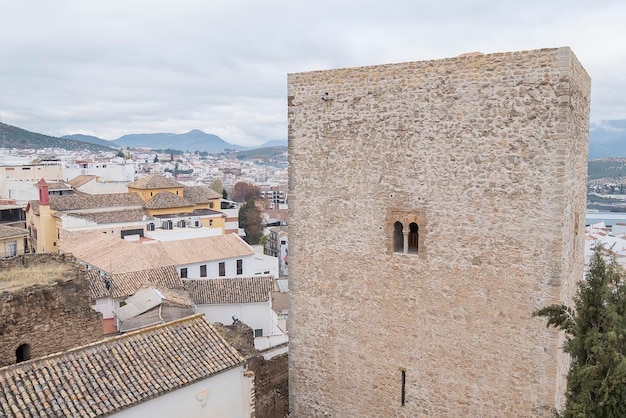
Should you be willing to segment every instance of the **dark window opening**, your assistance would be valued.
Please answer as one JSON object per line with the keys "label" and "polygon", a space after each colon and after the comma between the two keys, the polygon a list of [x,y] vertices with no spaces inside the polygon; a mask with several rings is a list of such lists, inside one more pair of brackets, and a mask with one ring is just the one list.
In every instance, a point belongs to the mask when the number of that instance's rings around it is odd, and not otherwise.
{"label": "dark window opening", "polygon": [[406,400],[406,372],[405,370],[401,370],[401,406],[405,406]]}
{"label": "dark window opening", "polygon": [[31,357],[30,346],[27,344],[21,344],[16,350],[16,362],[19,363],[30,359]]}
{"label": "dark window opening", "polygon": [[205,265],[201,265],[200,268],[200,277],[207,277],[207,266]]}
{"label": "dark window opening", "polygon": [[393,251],[396,252],[404,252],[403,226],[401,222],[398,221],[394,223],[393,246]]}
{"label": "dark window opening", "polygon": [[414,222],[409,225],[409,233],[408,252],[414,254],[418,253],[419,230],[419,226],[415,223]]}
{"label": "dark window opening", "polygon": [[187,278],[188,276],[188,269],[186,268],[181,268],[180,273],[180,277],[183,278]]}
{"label": "dark window opening", "polygon": [[225,276],[225,262],[220,262],[219,265],[219,276],[221,277]]}
{"label": "dark window opening", "polygon": [[237,275],[242,275],[243,273],[243,261],[242,259],[238,259],[237,262]]}
{"label": "dark window opening", "polygon": [[263,335],[263,329],[255,329],[254,332],[254,337],[262,337]]}

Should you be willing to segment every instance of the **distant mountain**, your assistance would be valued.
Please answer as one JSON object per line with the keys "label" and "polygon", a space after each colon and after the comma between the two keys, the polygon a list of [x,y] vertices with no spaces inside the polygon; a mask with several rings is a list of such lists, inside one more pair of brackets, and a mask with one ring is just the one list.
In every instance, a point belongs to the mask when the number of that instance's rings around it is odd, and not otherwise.
{"label": "distant mountain", "polygon": [[64,138],[88,143],[101,145],[107,147],[116,147],[120,146],[110,141],[108,141],[94,136],[78,134],[72,135],[65,135],[61,138]]}
{"label": "distant mountain", "polygon": [[109,147],[70,139],[49,136],[32,132],[13,126],[2,123],[0,123],[0,148],[32,149],[55,148],[70,150],[87,150],[95,152],[102,151],[107,151],[111,152],[116,151]]}
{"label": "distant mountain", "polygon": [[246,159],[261,159],[266,160],[280,155],[287,151],[287,146],[261,146],[261,147],[249,150],[242,151],[236,152],[236,158],[241,160]]}
{"label": "distant mountain", "polygon": [[140,134],[125,135],[112,142],[116,145],[123,147],[144,147],[158,149],[176,149],[193,152],[195,151],[218,152],[226,149],[237,150],[242,150],[248,148],[228,143],[218,136],[211,134],[207,134],[199,130],[193,130],[187,133],[181,134],[166,133]]}
{"label": "distant mountain", "polygon": [[277,147],[283,146],[284,147],[288,146],[288,142],[285,138],[280,140],[272,140],[264,143],[257,148]]}
{"label": "distant mountain", "polygon": [[626,157],[626,120],[621,120],[603,121],[600,123],[591,124],[589,135],[589,159],[605,158],[610,157]]}

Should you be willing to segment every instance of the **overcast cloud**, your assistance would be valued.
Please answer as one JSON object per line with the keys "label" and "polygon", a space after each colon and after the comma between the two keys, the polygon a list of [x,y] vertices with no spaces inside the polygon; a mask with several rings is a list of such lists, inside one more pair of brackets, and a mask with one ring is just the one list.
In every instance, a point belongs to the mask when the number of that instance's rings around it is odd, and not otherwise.
{"label": "overcast cloud", "polygon": [[197,128],[239,145],[253,145],[287,137],[286,94],[287,74],[295,72],[451,57],[474,51],[488,53],[551,47],[570,46],[592,77],[591,122],[626,118],[626,1],[529,0],[525,1],[415,0],[399,1],[338,0],[298,1],[182,0],[178,1],[142,0],[0,0],[0,121],[32,131],[55,136],[80,133],[111,140],[126,134],[162,132],[183,133]]}

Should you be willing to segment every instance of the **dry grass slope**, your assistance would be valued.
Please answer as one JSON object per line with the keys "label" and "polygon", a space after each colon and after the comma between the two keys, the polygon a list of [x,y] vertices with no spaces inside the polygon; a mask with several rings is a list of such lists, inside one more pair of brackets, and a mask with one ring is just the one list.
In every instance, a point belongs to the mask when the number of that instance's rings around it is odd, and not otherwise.
{"label": "dry grass slope", "polygon": [[74,269],[72,265],[55,262],[46,262],[48,263],[25,267],[18,267],[0,270],[0,291],[7,291],[38,284],[44,284],[66,279],[74,276]]}

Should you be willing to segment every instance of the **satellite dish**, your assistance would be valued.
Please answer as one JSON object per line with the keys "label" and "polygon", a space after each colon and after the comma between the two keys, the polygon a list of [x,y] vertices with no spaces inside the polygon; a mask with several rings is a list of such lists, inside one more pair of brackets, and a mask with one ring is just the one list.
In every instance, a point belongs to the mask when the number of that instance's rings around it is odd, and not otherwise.
{"label": "satellite dish", "polygon": [[142,218],[143,221],[146,221],[147,220],[147,216],[144,214]]}

